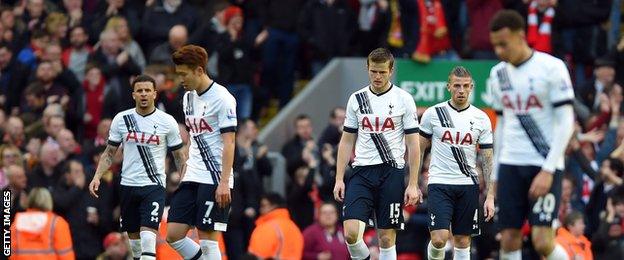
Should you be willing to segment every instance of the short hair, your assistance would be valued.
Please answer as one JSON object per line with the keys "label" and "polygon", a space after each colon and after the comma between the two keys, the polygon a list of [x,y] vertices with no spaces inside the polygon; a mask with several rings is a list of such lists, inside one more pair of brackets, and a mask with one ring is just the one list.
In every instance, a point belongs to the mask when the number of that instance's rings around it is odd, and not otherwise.
{"label": "short hair", "polygon": [[261,199],[265,199],[271,204],[277,207],[278,208],[282,208],[286,207],[286,203],[284,199],[280,194],[272,192],[268,193],[267,193],[261,196]]}
{"label": "short hair", "polygon": [[175,65],[184,65],[188,66],[193,70],[197,68],[197,67],[201,67],[205,72],[205,67],[208,61],[208,55],[205,49],[199,46],[190,44],[192,45],[186,45],[175,51],[172,56],[172,59]]}
{"label": "short hair", "polygon": [[573,211],[565,217],[564,222],[564,226],[565,228],[569,228],[570,226],[574,225],[575,222],[580,219],[584,219],[584,217],[582,213],[578,211]]}
{"label": "short hair", "polygon": [[450,72],[448,76],[448,82],[450,82],[452,77],[452,76],[459,77],[468,77],[472,78],[472,76],[470,72],[465,67],[461,66],[455,66]]}
{"label": "short hair", "polygon": [[44,31],[40,29],[36,29],[31,32],[31,39],[42,39],[48,37],[48,34]]}
{"label": "short hair", "polygon": [[156,83],[154,79],[151,76],[143,74],[138,76],[133,80],[131,85],[133,90],[134,90],[135,86],[137,83],[146,82],[151,82],[155,91],[156,87]]}
{"label": "short hair", "polygon": [[490,21],[489,26],[490,32],[495,32],[508,27],[511,31],[524,31],[525,27],[525,23],[524,19],[517,11],[511,10],[502,10],[497,12],[494,16]]}
{"label": "short hair", "polygon": [[330,114],[330,118],[334,119],[335,117],[336,119],[337,114],[336,116],[336,111],[341,110],[345,110],[345,108],[340,106],[339,107],[335,107],[331,110]]}
{"label": "short hair", "polygon": [[294,122],[296,125],[299,121],[304,120],[310,120],[310,117],[306,114],[300,114],[295,118]]}
{"label": "short hair", "polygon": [[624,173],[624,163],[618,159],[614,158],[608,158],[605,160],[608,160],[610,164],[610,169],[614,171],[615,171],[616,175],[620,177],[622,177]]}
{"label": "short hair", "polygon": [[69,159],[63,164],[61,169],[62,169],[61,173],[65,174],[70,172],[71,170],[71,165],[72,163],[83,164],[79,161],[74,159]]}
{"label": "short hair", "polygon": [[49,211],[53,210],[53,202],[52,197],[49,191],[45,188],[41,187],[36,187],[38,188],[33,188],[30,192],[28,196],[27,208],[32,209],[37,209],[43,211]]}
{"label": "short hair", "polygon": [[37,82],[32,82],[34,83],[29,84],[25,90],[24,89],[24,94],[25,96],[32,95],[36,97],[42,98],[45,97],[45,89],[43,85],[41,83]]}
{"label": "short hair", "polygon": [[370,65],[369,62],[378,63],[384,63],[389,61],[389,68],[392,69],[393,67],[394,62],[394,58],[392,54],[388,49],[384,48],[378,48],[372,51],[371,51],[367,58],[367,66]]}

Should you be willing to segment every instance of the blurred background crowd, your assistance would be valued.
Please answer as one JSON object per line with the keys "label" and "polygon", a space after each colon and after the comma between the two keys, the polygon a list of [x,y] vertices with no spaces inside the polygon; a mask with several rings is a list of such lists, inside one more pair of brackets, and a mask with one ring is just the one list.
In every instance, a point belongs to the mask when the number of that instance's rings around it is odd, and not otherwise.
{"label": "blurred background crowd", "polygon": [[[280,196],[262,187],[263,179],[270,177],[274,166],[267,157],[268,148],[257,140],[259,129],[334,57],[364,57],[375,47],[388,47],[397,57],[427,63],[437,60],[496,59],[489,42],[488,21],[499,9],[515,9],[527,18],[527,39],[533,48],[553,54],[567,62],[576,90],[575,110],[577,119],[576,133],[568,149],[559,217],[561,227],[557,238],[571,254],[599,259],[624,259],[624,121],[623,117],[624,41],[622,34],[622,0],[224,0],[4,0],[0,5],[0,188],[11,191],[12,215],[30,208],[53,212],[67,221],[76,259],[123,259],[130,253],[119,233],[119,189],[121,154],[117,155],[114,168],[102,178],[99,200],[90,196],[85,186],[91,179],[107,138],[112,117],[118,112],[133,107],[130,80],[143,72],[156,78],[158,92],[157,106],[178,119],[185,144],[189,144],[182,111],[182,90],[172,70],[171,52],[186,44],[197,44],[207,49],[211,57],[207,66],[210,76],[226,87],[237,98],[239,123],[236,141],[234,194],[228,232],[223,235],[225,255],[230,259],[244,259],[249,248],[271,239],[260,232],[252,237],[251,233],[269,221],[293,221],[298,227],[287,231],[289,243],[303,245],[303,259],[348,259],[348,254],[340,226],[340,205],[335,204],[332,196],[336,148],[340,138],[345,112],[340,106],[332,110],[325,125],[312,125],[311,119],[302,113],[293,123],[296,131],[281,151],[287,166],[286,196]],[[400,259],[421,259],[425,257],[428,234],[427,200],[423,205],[404,209],[407,228],[398,234],[397,247]],[[495,257],[498,250],[497,226],[492,223],[484,223],[481,236],[474,239],[473,254],[478,259]],[[180,176],[168,159],[167,191],[170,196],[179,184]],[[373,229],[366,231],[365,238],[375,257],[377,241]],[[50,208],[45,206],[45,192],[38,192],[29,198],[29,191],[45,188],[53,202]],[[427,170],[425,166],[420,182],[426,198]],[[162,236],[158,244],[160,250],[168,250]],[[313,128],[324,128],[320,136],[313,136]],[[525,253],[528,258],[533,252],[528,247]]]}

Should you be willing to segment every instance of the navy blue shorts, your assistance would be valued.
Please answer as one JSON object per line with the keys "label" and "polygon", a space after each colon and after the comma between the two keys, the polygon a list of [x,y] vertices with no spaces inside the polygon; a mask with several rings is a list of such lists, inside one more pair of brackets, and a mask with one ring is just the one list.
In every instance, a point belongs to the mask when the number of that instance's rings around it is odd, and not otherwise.
{"label": "navy blue shorts", "polygon": [[453,235],[468,235],[475,236],[480,234],[479,205],[479,185],[459,185],[437,184],[428,184],[428,207],[430,222],[429,227],[430,231],[437,230],[452,230]]}
{"label": "navy blue shorts", "polygon": [[199,183],[195,182],[182,182],[178,189],[174,193],[171,199],[170,208],[167,221],[170,223],[180,223],[187,224],[191,226],[196,226],[199,230],[206,231],[220,231],[225,232],[227,228],[228,219],[230,208],[229,204],[226,208],[220,208],[216,201],[215,196],[217,185]]}
{"label": "navy blue shorts", "polygon": [[562,172],[557,170],[554,174],[553,181],[549,193],[535,200],[529,199],[529,190],[534,177],[540,172],[541,168],[534,166],[518,166],[501,164],[499,168],[497,190],[497,202],[498,210],[497,217],[498,223],[501,229],[520,229],[528,216],[529,222],[531,226],[552,226],[553,221],[558,218],[558,210],[560,202],[561,190]]}
{"label": "navy blue shorts", "polygon": [[164,210],[166,193],[165,188],[159,185],[139,186],[128,186],[120,185],[120,214],[121,212],[120,224],[121,231],[125,231],[129,233],[135,233],[140,231],[140,227],[146,227],[158,230],[161,218]]}
{"label": "navy blue shorts", "polygon": [[392,167],[386,164],[366,166],[357,166],[353,168],[353,172],[346,182],[345,197],[343,208],[343,219],[356,219],[368,224],[370,219],[375,219],[377,228],[384,229],[404,229],[404,224],[402,208],[403,208],[405,185],[405,169],[400,169]]}

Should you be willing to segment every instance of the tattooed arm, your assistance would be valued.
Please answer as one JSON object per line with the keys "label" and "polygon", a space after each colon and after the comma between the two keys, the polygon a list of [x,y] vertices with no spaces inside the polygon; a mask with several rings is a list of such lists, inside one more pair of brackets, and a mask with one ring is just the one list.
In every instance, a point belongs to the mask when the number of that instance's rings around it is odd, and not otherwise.
{"label": "tattooed arm", "polygon": [[113,158],[119,147],[114,145],[108,144],[105,149],[101,156],[97,167],[96,172],[89,186],[90,194],[97,198],[98,196],[96,192],[98,191],[100,183],[100,179],[105,172],[107,172],[113,163]]}
{"label": "tattooed arm", "polygon": [[484,210],[486,221],[489,221],[494,215],[495,211],[494,202],[496,191],[496,181],[491,179],[491,175],[493,167],[493,149],[489,148],[483,149],[482,147],[481,152],[482,159],[481,162],[483,177],[485,181],[487,194],[486,199],[484,206]]}
{"label": "tattooed arm", "polygon": [[172,152],[174,160],[175,165],[180,175],[180,179],[181,181],[185,174],[187,157],[185,152],[184,150],[186,149],[179,148],[181,149],[177,149]]}

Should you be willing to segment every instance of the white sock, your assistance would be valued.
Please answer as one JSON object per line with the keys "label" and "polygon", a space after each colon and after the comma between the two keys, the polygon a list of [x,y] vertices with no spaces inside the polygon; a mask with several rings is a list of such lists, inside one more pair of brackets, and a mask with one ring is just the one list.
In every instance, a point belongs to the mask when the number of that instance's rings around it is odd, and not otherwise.
{"label": "white sock", "polygon": [[470,255],[471,247],[464,248],[460,248],[454,247],[454,255],[453,260],[470,260]]}
{"label": "white sock", "polygon": [[428,259],[433,260],[441,260],[445,258],[445,249],[444,247],[440,248],[436,248],[430,241],[427,248],[428,252]]}
{"label": "white sock", "polygon": [[362,260],[367,258],[370,254],[369,250],[367,246],[364,242],[364,241],[360,239],[355,244],[351,244],[347,243],[348,249],[349,252],[352,259],[357,260]]}
{"label": "white sock", "polygon": [[396,246],[393,246],[389,248],[380,248],[380,251],[379,260],[396,260],[397,258]]}
{"label": "white sock", "polygon": [[502,260],[522,260],[522,254],[521,250],[512,251],[510,252],[506,252],[501,249],[499,253],[500,255],[499,259]]}
{"label": "white sock", "polygon": [[561,245],[557,244],[555,244],[555,248],[554,249],[546,258],[546,260],[565,260],[569,259],[569,256],[566,251]]}
{"label": "white sock", "polygon": [[184,238],[174,242],[168,244],[175,250],[185,259],[198,259],[200,258],[202,254],[200,248],[200,247],[196,242],[191,239],[187,237],[184,237]]}
{"label": "white sock", "polygon": [[140,233],[141,255],[141,260],[152,260],[156,259],[156,235],[154,232],[150,231],[141,231]]}
{"label": "white sock", "polygon": [[200,240],[200,244],[203,258],[203,260],[221,260],[221,254],[218,243],[217,241],[209,240]]}
{"label": "white sock", "polygon": [[135,259],[139,259],[141,256],[142,249],[141,246],[141,240],[139,239],[129,239],[130,244],[132,253],[132,257]]}

